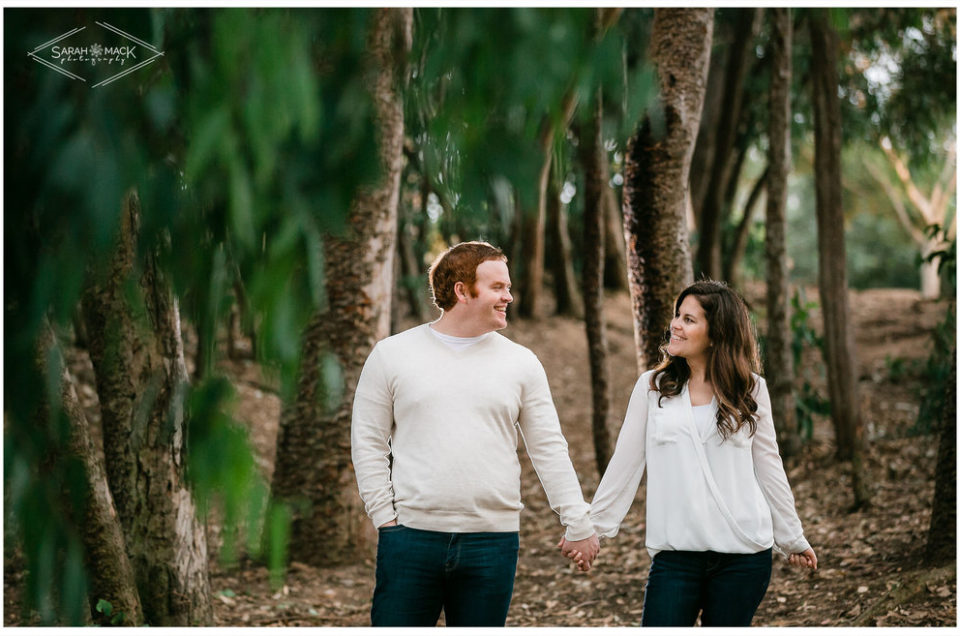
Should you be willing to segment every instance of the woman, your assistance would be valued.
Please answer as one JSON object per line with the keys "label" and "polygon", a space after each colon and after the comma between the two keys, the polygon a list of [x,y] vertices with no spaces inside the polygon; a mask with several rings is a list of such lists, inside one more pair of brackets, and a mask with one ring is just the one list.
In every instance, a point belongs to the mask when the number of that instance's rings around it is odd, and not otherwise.
{"label": "woman", "polygon": [[[693,626],[699,614],[703,626],[748,626],[765,593],[771,574],[771,549],[776,547],[793,565],[816,569],[817,557],[804,535],[778,451],[769,395],[763,378],[753,372],[759,369],[757,349],[747,310],[741,298],[723,283],[703,280],[686,288],[677,298],[668,343],[663,347],[661,364],[641,376],[633,392],[614,453],[593,500],[591,518],[600,537],[614,537],[632,503],[646,467],[647,473],[646,545],[652,561],[645,593],[642,620],[643,626]],[[577,551],[563,550],[585,570],[591,564]]]}

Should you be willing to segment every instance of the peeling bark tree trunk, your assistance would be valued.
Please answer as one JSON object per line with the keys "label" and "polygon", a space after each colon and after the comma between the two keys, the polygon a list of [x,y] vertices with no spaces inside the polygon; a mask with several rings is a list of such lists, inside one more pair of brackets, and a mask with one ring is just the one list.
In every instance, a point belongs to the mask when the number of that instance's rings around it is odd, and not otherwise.
{"label": "peeling bark tree trunk", "polygon": [[935,487],[932,509],[931,521],[927,535],[925,554],[925,561],[930,564],[947,563],[956,563],[956,429],[957,424],[956,405],[956,362],[957,352],[955,346],[950,356],[951,363],[950,376],[946,385],[949,390],[944,402],[944,410],[940,420],[939,443],[935,476]]}
{"label": "peeling bark tree trunk", "polygon": [[583,299],[577,286],[573,266],[571,240],[569,236],[567,216],[565,208],[560,198],[556,182],[551,180],[547,204],[549,233],[552,246],[550,262],[552,266],[554,289],[556,300],[556,314],[579,318],[583,316]]}
{"label": "peeling bark tree trunk", "polygon": [[[364,514],[350,459],[350,420],[354,391],[363,363],[376,342],[389,335],[391,291],[404,128],[402,88],[406,80],[406,60],[412,41],[412,9],[377,9],[373,14],[369,35],[368,85],[375,101],[378,126],[380,181],[373,189],[359,193],[352,204],[346,236],[325,238],[326,283],[330,305],[312,318],[304,337],[296,403],[283,410],[272,493],[275,497],[293,504],[293,523],[289,555],[294,560],[319,565],[355,561],[370,553],[376,537]],[[330,366],[340,366],[343,391],[334,395],[328,388]]]}
{"label": "peeling bark tree trunk", "polygon": [[638,369],[641,373],[658,360],[660,343],[673,315],[673,302],[684,286],[692,282],[692,267],[688,250],[686,203],[689,169],[703,100],[713,27],[713,9],[656,9],[651,42],[652,56],[657,67],[662,117],[655,117],[649,112],[628,144],[625,169],[624,213]]}
{"label": "peeling bark tree trunk", "polygon": [[789,8],[771,8],[770,46],[772,59],[770,87],[768,132],[769,141],[767,177],[767,198],[765,248],[767,289],[767,331],[765,371],[780,451],[785,458],[799,452],[800,438],[797,426],[793,389],[794,375],[789,312],[790,285],[787,267],[786,230],[787,179],[790,169],[790,91],[792,71],[792,22]]}
{"label": "peeling bark tree trunk", "polygon": [[[188,378],[184,358],[178,307],[170,291],[148,257],[139,280],[135,282],[137,237],[140,215],[139,200],[134,192],[125,200],[116,252],[108,270],[84,291],[83,308],[101,408],[106,470],[135,575],[146,622],[156,626],[212,624],[205,529],[197,518],[195,506],[184,479],[183,450],[184,438],[182,401]],[[134,287],[141,296],[143,305],[131,304],[129,292]]]}
{"label": "peeling bark tree trunk", "polygon": [[605,152],[602,146],[602,92],[598,89],[591,123],[583,127],[583,134],[580,139],[581,161],[584,171],[585,192],[584,198],[583,267],[582,282],[585,311],[585,323],[588,345],[592,395],[592,429],[596,464],[599,476],[603,475],[611,457],[610,439],[607,427],[610,400],[609,393],[609,373],[607,359],[607,343],[603,307],[604,291],[603,284],[604,258],[604,209],[603,192],[607,185],[603,180],[602,164],[605,160]]}
{"label": "peeling bark tree trunk", "polygon": [[743,97],[743,86],[749,64],[748,57],[757,13],[757,9],[739,9],[726,61],[724,86],[720,112],[718,116],[716,144],[709,177],[703,197],[703,207],[698,213],[700,235],[697,254],[696,272],[712,278],[720,277],[722,271],[721,254],[721,231],[724,214],[724,197],[730,181],[735,175],[733,168],[736,162],[731,160],[735,144]]}
{"label": "peeling bark tree trunk", "polygon": [[836,439],[838,459],[852,461],[855,507],[861,507],[870,503],[864,481],[860,446],[861,426],[854,348],[849,315],[842,199],[840,106],[837,91],[837,36],[827,23],[824,10],[815,10],[808,21],[812,48],[812,68],[815,144],[816,209],[819,252],[819,283],[824,325],[824,353],[828,375],[829,398]]}
{"label": "peeling bark tree trunk", "polygon": [[[83,486],[82,516],[79,521],[85,553],[85,560],[90,578],[88,591],[92,619],[105,618],[94,610],[100,598],[107,600],[113,605],[112,617],[123,615],[118,625],[132,627],[144,624],[144,618],[133,570],[127,554],[125,541],[109,487],[101,453],[95,448],[90,437],[89,423],[77,397],[75,385],[56,342],[56,336],[48,324],[41,332],[38,363],[44,378],[49,365],[56,364],[60,370],[60,405],[70,424],[71,432],[68,451],[83,464],[86,482]],[[38,421],[45,423],[49,418],[49,405],[43,404]]]}

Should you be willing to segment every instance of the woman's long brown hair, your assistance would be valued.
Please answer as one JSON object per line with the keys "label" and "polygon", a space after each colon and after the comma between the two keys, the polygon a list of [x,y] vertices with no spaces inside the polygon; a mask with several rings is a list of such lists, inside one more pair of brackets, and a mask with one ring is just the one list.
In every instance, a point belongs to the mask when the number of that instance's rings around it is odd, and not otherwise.
{"label": "woman's long brown hair", "polygon": [[[753,327],[745,304],[741,297],[722,281],[704,280],[693,283],[681,292],[675,303],[675,317],[679,315],[679,308],[687,295],[693,295],[703,307],[708,325],[708,333],[711,343],[706,371],[706,380],[711,383],[718,402],[717,426],[723,440],[747,425],[752,436],[756,430],[756,414],[758,406],[753,394],[756,383],[753,373],[760,373],[760,362]],[[651,379],[651,390],[659,390],[658,406],[663,397],[679,396],[690,377],[690,369],[685,358],[671,356],[666,350],[669,340],[669,335],[660,348],[661,359]]]}

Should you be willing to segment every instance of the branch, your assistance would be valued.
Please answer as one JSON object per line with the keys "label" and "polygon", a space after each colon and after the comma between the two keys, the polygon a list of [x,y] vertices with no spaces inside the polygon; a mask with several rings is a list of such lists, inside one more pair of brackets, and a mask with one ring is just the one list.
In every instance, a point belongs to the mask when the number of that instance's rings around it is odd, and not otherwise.
{"label": "branch", "polygon": [[[956,181],[957,177],[955,160],[956,156],[955,144],[951,149],[945,162],[943,170],[937,180],[931,199],[931,210],[941,225],[945,220],[949,201],[956,189]],[[947,185],[942,185],[945,180]]]}
{"label": "branch", "polygon": [[901,224],[915,242],[922,246],[925,241],[925,237],[910,219],[902,200],[895,189],[891,186],[883,174],[874,166],[869,161],[865,161],[864,165],[873,178],[881,185],[892,205]]}
{"label": "branch", "polygon": [[907,195],[910,200],[920,213],[927,225],[934,223],[935,219],[931,218],[930,209],[930,202],[919,190],[916,186],[905,163],[895,151],[889,137],[884,137],[881,141],[880,146],[890,162],[906,191]]}

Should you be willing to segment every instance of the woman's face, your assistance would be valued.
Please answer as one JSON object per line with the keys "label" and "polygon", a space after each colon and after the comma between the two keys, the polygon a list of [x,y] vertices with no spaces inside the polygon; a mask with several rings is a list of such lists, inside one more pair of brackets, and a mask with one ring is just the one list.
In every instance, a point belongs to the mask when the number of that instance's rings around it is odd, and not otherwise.
{"label": "woman's face", "polygon": [[685,358],[689,360],[703,357],[711,344],[709,336],[709,326],[703,308],[695,296],[691,294],[686,296],[680,305],[678,313],[671,322],[670,330],[672,334],[666,351],[672,356]]}

